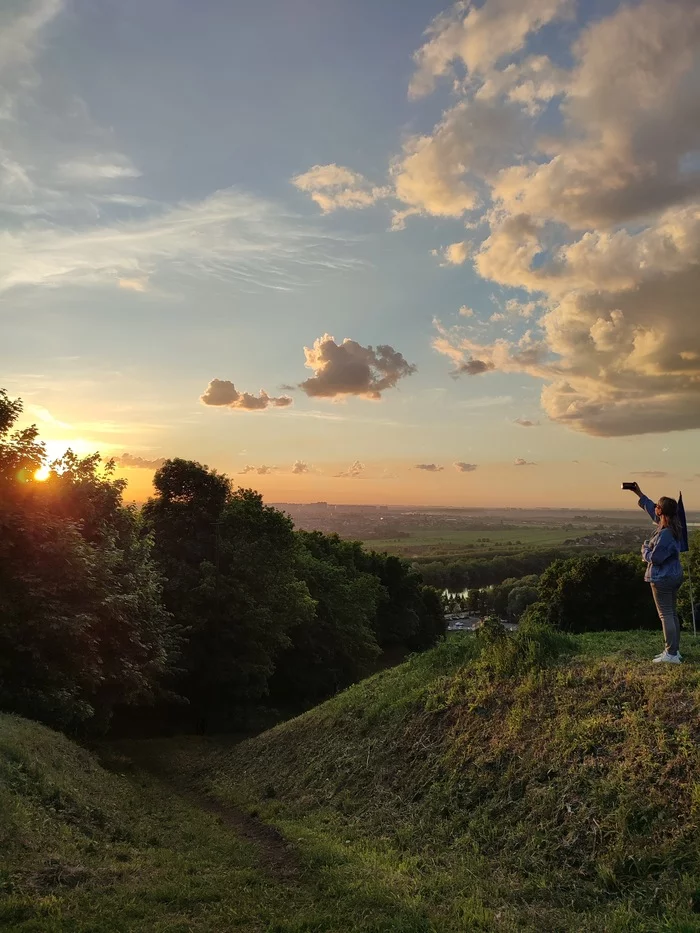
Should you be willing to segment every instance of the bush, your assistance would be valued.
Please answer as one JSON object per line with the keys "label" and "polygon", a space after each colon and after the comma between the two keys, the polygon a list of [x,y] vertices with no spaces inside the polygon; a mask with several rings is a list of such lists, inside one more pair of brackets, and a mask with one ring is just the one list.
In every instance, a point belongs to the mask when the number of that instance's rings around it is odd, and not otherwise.
{"label": "bush", "polygon": [[[564,631],[575,633],[589,631],[647,629],[655,629],[659,624],[649,586],[643,579],[643,564],[637,555],[592,555],[556,561],[540,577],[538,609],[533,610],[539,619],[544,615],[546,622]],[[547,608],[539,607],[539,601]]]}
{"label": "bush", "polygon": [[544,667],[561,656],[575,652],[575,643],[570,637],[559,632],[546,623],[531,621],[521,623],[517,632],[511,635],[496,619],[487,619],[479,631],[478,638],[482,645],[481,665],[494,671],[497,675],[511,677]]}

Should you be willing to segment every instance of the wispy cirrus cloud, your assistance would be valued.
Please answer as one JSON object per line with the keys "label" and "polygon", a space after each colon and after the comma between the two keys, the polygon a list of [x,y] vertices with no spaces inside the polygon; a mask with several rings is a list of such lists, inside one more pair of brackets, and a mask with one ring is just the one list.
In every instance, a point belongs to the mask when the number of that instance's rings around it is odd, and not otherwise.
{"label": "wispy cirrus cloud", "polygon": [[302,275],[322,270],[346,268],[353,263],[341,255],[338,239],[320,234],[280,213],[277,206],[235,189],[226,189],[197,202],[188,202],[150,213],[147,217],[87,228],[60,228],[39,223],[28,224],[19,230],[3,232],[0,256],[0,292],[19,286],[100,284],[118,285],[120,280],[146,282],[150,276],[170,266],[181,274],[213,277],[255,288],[286,290],[300,283]]}
{"label": "wispy cirrus cloud", "polygon": [[277,204],[230,186],[203,197],[163,204],[143,196],[142,170],[121,147],[114,131],[98,124],[83,100],[67,94],[51,69],[56,67],[39,54],[52,37],[50,27],[67,8],[64,0],[11,0],[0,6],[0,118],[3,132],[0,147],[0,294],[15,288],[99,285],[157,294],[150,281],[154,276],[191,277],[238,286],[242,290],[289,290],[329,271],[349,268],[357,264],[349,255],[349,238],[321,231],[313,222],[293,215]]}

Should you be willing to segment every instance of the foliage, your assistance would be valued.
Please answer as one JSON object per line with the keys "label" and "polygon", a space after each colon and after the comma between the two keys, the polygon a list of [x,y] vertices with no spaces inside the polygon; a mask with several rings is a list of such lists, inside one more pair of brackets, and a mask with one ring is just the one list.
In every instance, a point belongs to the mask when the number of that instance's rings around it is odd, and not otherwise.
{"label": "foliage", "polygon": [[547,622],[563,630],[571,632],[658,628],[658,621],[648,584],[644,583],[641,560],[635,555],[591,555],[554,562],[540,577],[539,598],[546,608],[537,608],[538,613],[544,613]]}
{"label": "foliage", "polygon": [[112,480],[109,471],[98,474],[99,457],[80,459],[69,452],[57,462],[45,484],[33,480],[44,453],[33,427],[9,433],[21,412],[21,403],[0,395],[0,524],[0,708],[16,710],[68,729],[89,720],[91,729],[105,729],[115,705],[149,701],[157,694],[159,682],[169,667],[175,636],[161,602],[161,581],[151,558],[151,540],[143,537],[137,512],[121,505],[122,483]]}
{"label": "foliage", "polygon": [[315,603],[312,617],[299,620],[289,631],[290,644],[278,659],[272,686],[273,695],[290,700],[318,700],[333,694],[368,673],[380,652],[373,627],[378,605],[383,596],[382,587],[377,577],[360,569],[361,548],[359,544],[342,540],[336,535],[299,531],[297,535],[296,569]]}
{"label": "foliage", "polygon": [[415,559],[414,564],[426,583],[439,589],[445,589],[451,592],[461,592],[466,589],[489,587],[500,584],[509,578],[519,578],[540,573],[555,561],[565,556],[580,555],[581,548],[575,549],[560,548],[554,549],[509,550],[506,554],[497,552],[484,557],[464,557],[444,559]]}
{"label": "foliage", "polygon": [[692,630],[691,585],[692,585],[695,609],[696,628],[700,630],[700,530],[694,530],[689,537],[689,551],[681,557],[684,568],[684,580],[679,593],[678,605],[681,622],[686,627]]}
{"label": "foliage", "polygon": [[528,671],[541,668],[565,654],[575,651],[575,644],[571,638],[557,631],[550,625],[531,619],[522,623],[515,634],[510,635],[497,618],[488,617],[478,631],[478,639],[484,647],[481,659],[481,664],[499,676],[509,676],[522,675]]}
{"label": "foliage", "polygon": [[176,690],[187,698],[201,726],[222,728],[234,722],[238,707],[265,694],[279,654],[290,645],[288,631],[313,614],[313,604],[305,584],[295,576],[296,543],[291,521],[278,511],[263,504],[261,495],[249,489],[231,490],[228,480],[196,462],[172,459],[155,474],[156,495],[143,508],[144,519],[154,535],[156,555],[167,581],[164,592],[166,605],[186,634],[179,661],[181,672],[175,682]]}

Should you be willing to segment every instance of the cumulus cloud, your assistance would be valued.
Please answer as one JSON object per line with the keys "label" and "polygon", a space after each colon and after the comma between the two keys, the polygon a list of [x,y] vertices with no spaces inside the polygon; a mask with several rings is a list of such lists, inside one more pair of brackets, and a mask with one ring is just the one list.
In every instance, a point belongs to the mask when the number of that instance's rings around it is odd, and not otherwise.
{"label": "cumulus cloud", "polygon": [[525,427],[530,427],[539,426],[540,424],[539,420],[532,420],[520,417],[516,419],[515,418],[513,423]]}
{"label": "cumulus cloud", "polygon": [[335,474],[336,478],[361,478],[365,470],[365,465],[356,459],[347,470]]}
{"label": "cumulus cloud", "polygon": [[447,246],[443,250],[439,252],[443,260],[441,265],[463,265],[472,253],[472,242],[465,240],[463,241],[458,241]]}
{"label": "cumulus cloud", "polygon": [[471,358],[458,364],[453,374],[465,374],[471,376],[478,375],[489,371],[495,368],[494,363],[490,360],[486,360]]}
{"label": "cumulus cloud", "polygon": [[474,472],[479,465],[461,461],[456,461],[453,465],[458,472],[466,473],[467,472]]}
{"label": "cumulus cloud", "polygon": [[327,334],[315,340],[312,348],[305,347],[306,366],[315,373],[298,386],[310,397],[334,398],[353,395],[370,399],[379,399],[384,391],[395,387],[399,380],[414,373],[417,368],[406,361],[400,352],[387,345],[378,345],[376,350],[371,346],[366,347],[348,338],[338,345],[333,337]]}
{"label": "cumulus cloud", "polygon": [[227,380],[213,379],[199,400],[205,405],[219,407],[226,407],[233,410],[256,411],[264,410],[269,407],[276,408],[283,408],[292,405],[293,401],[290,396],[271,397],[262,388],[258,396],[245,392],[239,392],[231,381]]}
{"label": "cumulus cloud", "polygon": [[503,97],[512,103],[520,105],[530,116],[535,116],[555,97],[567,90],[569,82],[569,72],[555,65],[546,55],[535,55],[527,58],[522,62],[510,64],[501,70],[491,70],[474,96],[483,100],[492,100]]}
{"label": "cumulus cloud", "polygon": [[124,454],[113,458],[117,466],[125,468],[155,470],[157,470],[164,466],[168,458],[145,459],[139,456],[135,456],[125,452]]}
{"label": "cumulus cloud", "polygon": [[304,474],[311,472],[312,468],[309,464],[305,462],[300,460],[296,460],[293,465],[291,473],[299,475]]}
{"label": "cumulus cloud", "polygon": [[533,465],[538,465],[533,461],[528,461],[523,458],[516,458],[514,462],[514,466],[521,467]]}
{"label": "cumulus cloud", "polygon": [[325,214],[340,208],[351,209],[365,208],[390,194],[391,188],[371,185],[364,176],[348,168],[332,163],[324,165],[316,165],[307,171],[294,177],[291,182],[300,190],[309,194]]}
{"label": "cumulus cloud", "polygon": [[243,470],[239,471],[239,475],[245,475],[249,473],[255,473],[259,475],[267,475],[275,471],[277,467],[265,465],[256,466],[250,465],[246,465]]}
{"label": "cumulus cloud", "polygon": [[508,164],[509,153],[518,148],[518,138],[521,131],[518,107],[504,105],[499,107],[473,99],[459,102],[447,111],[431,135],[414,136],[405,141],[402,155],[395,160],[392,169],[396,197],[406,205],[406,209],[398,212],[398,222],[394,226],[401,226],[408,215],[423,213],[445,217],[458,217],[480,206],[479,177],[495,175],[498,169]]}
{"label": "cumulus cloud", "polygon": [[574,6],[571,0],[528,0],[527,4],[519,0],[487,0],[478,8],[468,2],[458,2],[448,11],[436,17],[426,32],[429,39],[415,54],[416,70],[409,87],[409,95],[415,98],[426,95],[434,89],[436,79],[449,74],[455,61],[460,61],[468,73],[486,73],[504,57],[521,49],[529,36],[556,18],[568,15]]}
{"label": "cumulus cloud", "polygon": [[459,309],[459,314],[460,316],[469,318],[474,317],[475,313],[473,309],[466,305],[462,305]]}
{"label": "cumulus cloud", "polygon": [[[541,405],[551,420],[598,437],[700,428],[700,318],[697,313],[700,272],[700,7],[695,0],[646,0],[621,4],[578,28],[559,32],[569,63],[565,68],[533,48],[529,41],[540,28],[571,13],[573,5],[555,0],[487,0],[479,5],[461,2],[435,20],[417,57],[410,93],[416,97],[432,91],[438,78],[453,75],[456,98],[429,133],[408,139],[392,167],[400,220],[413,213],[458,218],[468,211],[489,230],[472,257],[478,275],[499,285],[529,291],[532,297],[507,298],[502,312],[537,323],[533,329],[510,339],[478,344],[464,335],[441,333],[434,343],[465,375],[494,371],[526,373],[544,381]],[[549,107],[546,126],[539,120],[543,107]]]}
{"label": "cumulus cloud", "polygon": [[433,473],[443,471],[445,467],[432,463],[424,463],[420,464],[416,464],[414,468],[420,470]]}

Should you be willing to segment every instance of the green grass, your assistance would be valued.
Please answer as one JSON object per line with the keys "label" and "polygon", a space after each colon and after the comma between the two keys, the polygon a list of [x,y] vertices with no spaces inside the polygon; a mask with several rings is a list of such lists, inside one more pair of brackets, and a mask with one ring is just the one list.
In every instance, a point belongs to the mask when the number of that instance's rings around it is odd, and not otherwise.
{"label": "green grass", "polygon": [[356,686],[323,706],[235,748],[211,745],[209,786],[220,798],[256,809],[321,859],[334,859],[352,877],[371,877],[421,911],[431,929],[442,931],[481,930],[700,931],[700,650],[686,638],[687,665],[677,668],[651,666],[649,659],[662,647],[656,633],[603,634],[576,637],[557,659],[531,664],[526,646],[513,676],[501,674],[503,646],[486,646],[481,654],[477,638],[454,638],[432,653]]}
{"label": "green grass", "polygon": [[[0,714],[0,929],[12,931],[103,933],[114,931],[239,931],[253,933],[451,933],[466,931],[700,931],[700,646],[684,635],[685,665],[659,669],[648,661],[661,647],[660,633],[595,633],[568,639],[536,631],[505,639],[495,630],[480,637],[457,634],[434,650],[372,677],[309,712],[242,743],[223,737],[111,743],[100,750],[109,771],[93,755],[48,728]],[[256,840],[247,840],[180,790],[187,787],[212,795],[224,807],[239,807],[281,830],[280,845],[299,869],[291,880],[269,866]],[[139,762],[154,760],[176,783],[143,772]]]}
{"label": "green grass", "polygon": [[[348,912],[357,918],[356,930],[399,933],[431,931],[414,907],[368,877],[350,877],[332,854],[307,845],[296,880],[280,877],[266,865],[256,845],[242,839],[218,819],[155,778],[130,768],[128,759],[122,756],[123,775],[103,769],[93,755],[45,727],[0,713],[0,929],[13,933],[136,933],[142,931],[177,933],[236,931],[243,933],[317,933],[346,930]],[[120,760],[112,749],[109,756],[116,767]]]}
{"label": "green grass", "polygon": [[517,547],[516,542],[520,542],[523,547],[553,547],[563,544],[565,540],[576,539],[590,533],[590,530],[525,526],[506,529],[474,530],[468,529],[454,530],[446,529],[422,530],[408,538],[369,539],[364,544],[373,549],[390,550],[396,553],[417,553],[428,550],[439,550],[449,546],[450,550],[472,546],[481,550],[488,550],[510,544]]}

